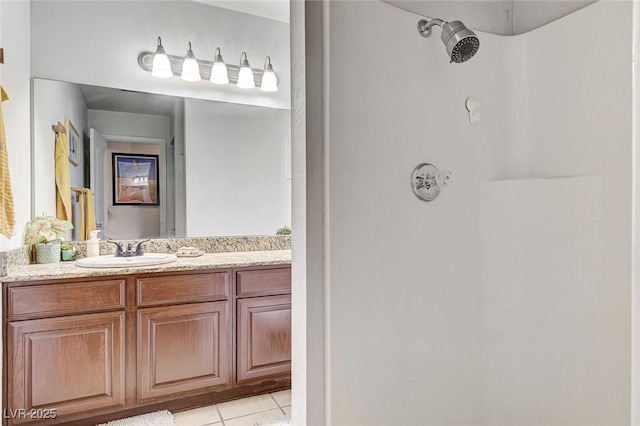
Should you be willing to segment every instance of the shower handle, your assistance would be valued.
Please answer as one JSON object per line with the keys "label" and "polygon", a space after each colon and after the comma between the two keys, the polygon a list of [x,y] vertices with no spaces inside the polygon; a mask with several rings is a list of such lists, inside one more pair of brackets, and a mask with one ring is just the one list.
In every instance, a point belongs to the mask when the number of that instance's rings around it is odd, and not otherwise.
{"label": "shower handle", "polygon": [[440,170],[432,164],[428,163],[422,163],[415,168],[411,176],[411,186],[413,191],[417,198],[423,201],[431,201],[438,197],[442,189],[451,182],[452,175],[449,170]]}

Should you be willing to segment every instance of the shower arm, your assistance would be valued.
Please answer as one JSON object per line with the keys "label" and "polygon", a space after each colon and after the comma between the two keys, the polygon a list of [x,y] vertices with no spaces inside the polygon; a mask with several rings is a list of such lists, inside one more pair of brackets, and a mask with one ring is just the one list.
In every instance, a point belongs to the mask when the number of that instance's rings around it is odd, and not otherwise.
{"label": "shower arm", "polygon": [[435,25],[437,25],[441,27],[445,23],[443,20],[439,19],[433,19],[429,21],[424,19],[419,21],[417,25],[418,29],[418,32],[424,37],[429,37],[431,33],[431,28]]}

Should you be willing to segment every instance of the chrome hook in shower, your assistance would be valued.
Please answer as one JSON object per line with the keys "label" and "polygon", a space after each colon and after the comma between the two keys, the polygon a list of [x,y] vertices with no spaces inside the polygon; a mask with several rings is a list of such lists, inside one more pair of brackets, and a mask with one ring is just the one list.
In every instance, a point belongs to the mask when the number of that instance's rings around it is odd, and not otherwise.
{"label": "chrome hook in shower", "polygon": [[451,182],[452,174],[449,170],[440,170],[435,166],[429,163],[422,163],[415,168],[411,177],[411,186],[414,193],[420,200],[427,201],[432,201],[438,196],[442,188],[446,186]]}

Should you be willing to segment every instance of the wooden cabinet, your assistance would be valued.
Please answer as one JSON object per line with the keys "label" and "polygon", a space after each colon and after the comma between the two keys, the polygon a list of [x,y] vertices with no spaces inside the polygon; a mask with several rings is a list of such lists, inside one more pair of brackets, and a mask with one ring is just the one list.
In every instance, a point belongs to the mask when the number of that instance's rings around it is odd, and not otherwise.
{"label": "wooden cabinet", "polygon": [[289,294],[280,296],[273,296],[257,297],[238,300],[237,324],[238,334],[237,347],[237,382],[241,383],[275,375],[289,374],[291,366],[291,298]]}
{"label": "wooden cabinet", "polygon": [[[107,407],[124,406],[124,312],[113,312],[11,322],[8,326],[8,409],[23,409],[27,411],[55,407],[59,416]],[[15,423],[19,423],[28,419],[15,419]]]}
{"label": "wooden cabinet", "polygon": [[[159,273],[35,282],[3,283],[4,342],[3,425],[54,425],[59,423],[87,426],[160,409],[179,410],[290,387],[291,307],[290,296],[291,278],[289,265],[167,273]],[[33,410],[56,410],[57,418],[41,419],[10,418],[6,413]]]}
{"label": "wooden cabinet", "polygon": [[236,341],[236,380],[238,384],[257,381],[274,376],[290,375],[291,365],[291,277],[290,268],[275,268],[271,269],[238,271],[236,275],[237,308],[236,317],[237,336]]}
{"label": "wooden cabinet", "polygon": [[229,352],[230,346],[229,317],[228,301],[139,309],[138,314],[138,400],[142,402],[151,398],[216,387],[230,384]]}
{"label": "wooden cabinet", "polygon": [[137,315],[137,350],[138,354],[137,395],[138,403],[162,397],[177,396],[191,392],[202,392],[231,386],[231,310],[229,306],[230,270],[195,274],[140,277],[136,279]]}

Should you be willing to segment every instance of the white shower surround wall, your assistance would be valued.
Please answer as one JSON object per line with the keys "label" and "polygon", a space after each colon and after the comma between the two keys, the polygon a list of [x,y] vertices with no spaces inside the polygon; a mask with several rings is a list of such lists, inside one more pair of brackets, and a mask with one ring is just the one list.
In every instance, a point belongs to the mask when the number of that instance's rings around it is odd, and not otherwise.
{"label": "white shower surround wall", "polygon": [[[631,376],[631,156],[632,152],[631,75],[632,6],[630,2],[599,2],[544,27],[513,38],[480,33],[481,47],[478,55],[464,65],[449,64],[438,33],[426,40],[416,33],[417,16],[378,2],[329,2],[325,20],[327,107],[326,254],[325,318],[327,425],[379,424],[428,425],[460,424],[491,425],[629,424]],[[425,160],[452,171],[454,180],[433,203],[420,202],[412,194],[408,183],[412,168]],[[470,126],[464,104],[468,96],[480,101],[483,122]]]}

